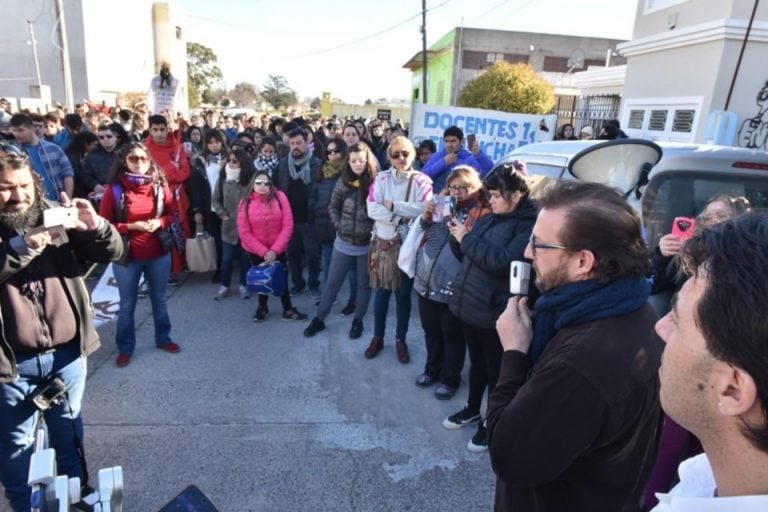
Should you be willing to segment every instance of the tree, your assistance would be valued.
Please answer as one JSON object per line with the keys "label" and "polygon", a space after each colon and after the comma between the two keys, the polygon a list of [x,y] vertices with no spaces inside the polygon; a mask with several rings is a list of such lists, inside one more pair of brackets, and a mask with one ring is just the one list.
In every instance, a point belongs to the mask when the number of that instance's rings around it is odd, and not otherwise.
{"label": "tree", "polygon": [[372,105],[373,103],[373,101],[369,98],[365,100],[364,104],[367,105]]}
{"label": "tree", "polygon": [[271,105],[274,109],[279,110],[285,107],[291,106],[297,102],[297,97],[295,91],[288,86],[287,79],[281,75],[269,75],[267,80],[261,92],[261,94],[265,101]]}
{"label": "tree", "polygon": [[554,90],[551,84],[537,75],[533,68],[527,64],[512,64],[505,62],[496,62],[481,75],[468,82],[459,94],[458,101],[459,106],[528,114],[544,114],[550,112],[555,104]]}
{"label": "tree", "polygon": [[255,85],[247,82],[242,82],[235,85],[235,87],[229,92],[229,96],[238,106],[245,107],[251,106],[258,101],[260,95]]}
{"label": "tree", "polygon": [[190,107],[194,108],[200,105],[201,100],[205,102],[205,98],[223,77],[220,69],[217,64],[217,56],[211,49],[198,43],[188,42],[186,47],[187,53],[187,66]]}
{"label": "tree", "polygon": [[315,97],[311,100],[310,104],[310,108],[315,109],[320,109],[322,105],[322,101],[320,97]]}

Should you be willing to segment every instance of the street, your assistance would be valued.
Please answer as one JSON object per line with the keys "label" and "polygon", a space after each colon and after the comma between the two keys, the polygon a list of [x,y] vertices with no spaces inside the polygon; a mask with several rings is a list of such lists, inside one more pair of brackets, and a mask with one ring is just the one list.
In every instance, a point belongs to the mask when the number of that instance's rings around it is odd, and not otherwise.
{"label": "street", "polygon": [[[182,346],[181,354],[171,355],[155,349],[149,300],[140,300],[136,316],[138,345],[131,364],[124,369],[115,367],[114,322],[101,327],[102,348],[89,359],[89,372],[83,410],[86,429],[85,447],[91,475],[101,468],[122,465],[125,477],[125,511],[156,512],[189,484],[197,485],[221,511],[281,511],[285,510],[386,511],[491,510],[495,483],[487,454],[474,454],[465,448],[476,426],[450,432],[441,426],[442,419],[462,408],[466,398],[466,362],[463,386],[451,401],[438,401],[430,389],[420,389],[412,382],[423,369],[425,350],[415,299],[408,338],[412,359],[409,365],[398,364],[394,350],[394,298],[391,305],[384,352],[370,361],[362,355],[373,333],[372,302],[365,320],[365,332],[359,340],[347,339],[351,319],[338,316],[346,300],[346,286],[326,323],[327,329],[309,340],[301,335],[307,323],[281,320],[279,299],[270,297],[270,315],[262,325],[251,322],[257,299],[242,300],[235,296],[220,302],[212,300],[216,289],[207,276],[191,275],[179,288],[169,290],[169,309],[173,325],[172,338]],[[312,316],[314,301],[305,293],[294,300],[299,310]]]}

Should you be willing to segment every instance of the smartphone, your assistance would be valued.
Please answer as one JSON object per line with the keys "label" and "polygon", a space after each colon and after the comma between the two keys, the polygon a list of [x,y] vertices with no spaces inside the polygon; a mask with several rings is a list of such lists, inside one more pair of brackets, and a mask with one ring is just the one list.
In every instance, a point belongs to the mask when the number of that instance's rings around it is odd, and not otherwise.
{"label": "smartphone", "polygon": [[433,198],[434,208],[432,212],[432,221],[436,223],[438,222],[442,222],[443,218],[443,211],[444,203],[446,196],[439,195],[435,195]]}
{"label": "smartphone", "polygon": [[445,217],[454,217],[456,210],[456,197],[450,196],[446,196],[444,200],[443,211]]}
{"label": "smartphone", "polygon": [[468,148],[470,148],[475,144],[476,140],[476,135],[474,134],[468,134],[467,137],[467,144]]}
{"label": "smartphone", "polygon": [[76,227],[78,218],[78,212],[76,207],[53,207],[43,211],[43,224],[45,228],[49,228],[57,226],[61,226],[66,229],[70,229]]}
{"label": "smartphone", "polygon": [[530,264],[522,261],[513,261],[510,265],[510,293],[513,295],[520,295],[527,296],[529,291],[531,268]]}
{"label": "smartphone", "polygon": [[674,219],[671,233],[683,240],[687,240],[693,237],[695,231],[696,223],[695,218],[685,217],[677,217]]}

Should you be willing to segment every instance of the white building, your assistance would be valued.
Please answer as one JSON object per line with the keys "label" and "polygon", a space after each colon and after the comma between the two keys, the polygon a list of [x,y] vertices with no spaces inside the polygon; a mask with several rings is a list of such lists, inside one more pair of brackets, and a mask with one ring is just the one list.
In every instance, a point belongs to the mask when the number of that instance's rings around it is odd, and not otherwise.
{"label": "white building", "polygon": [[[179,105],[182,110],[187,110],[186,44],[182,14],[175,3],[146,0],[64,0],[62,4],[68,44],[73,99],[75,104],[86,100],[114,105],[119,95],[126,93],[147,93],[151,79],[157,72],[162,61],[170,62],[172,74],[179,80]],[[0,31],[3,35],[3,65],[0,74],[0,96],[18,99],[18,106],[39,105],[39,101],[27,100],[22,98],[41,98],[44,109],[51,103],[66,103],[60,27],[55,0],[27,0],[23,2],[13,1],[13,8],[7,6],[0,20]],[[38,93],[38,81],[27,21],[31,19],[35,37],[43,94]]]}

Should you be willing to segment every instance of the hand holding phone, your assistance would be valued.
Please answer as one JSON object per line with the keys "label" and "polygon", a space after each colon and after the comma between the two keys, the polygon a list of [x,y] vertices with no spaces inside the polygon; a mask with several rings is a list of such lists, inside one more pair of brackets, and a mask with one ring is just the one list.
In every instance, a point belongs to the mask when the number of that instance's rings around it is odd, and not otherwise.
{"label": "hand holding phone", "polygon": [[467,149],[471,151],[473,151],[472,150],[476,143],[476,135],[474,134],[468,134],[467,137]]}
{"label": "hand holding phone", "polygon": [[695,232],[696,224],[695,218],[685,217],[676,217],[673,222],[672,230],[672,234],[679,237],[682,240],[687,240],[693,237]]}
{"label": "hand holding phone", "polygon": [[66,229],[71,229],[77,227],[78,215],[77,207],[55,207],[43,210],[43,224],[45,228],[50,228],[58,226],[61,226]]}

